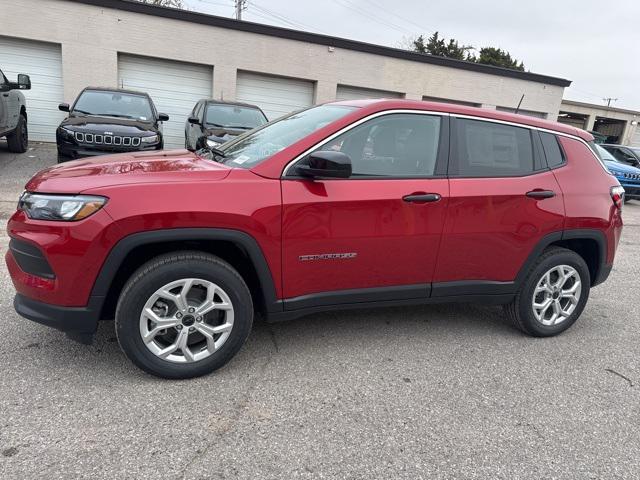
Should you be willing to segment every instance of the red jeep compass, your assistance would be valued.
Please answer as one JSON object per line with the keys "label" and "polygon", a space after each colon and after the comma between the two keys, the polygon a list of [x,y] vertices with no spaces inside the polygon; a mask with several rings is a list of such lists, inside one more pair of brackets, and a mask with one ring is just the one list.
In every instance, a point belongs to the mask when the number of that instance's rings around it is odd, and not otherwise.
{"label": "red jeep compass", "polygon": [[622,227],[621,211],[624,191],[590,146],[592,135],[572,127],[533,118],[453,105],[399,100],[337,102],[304,110],[247,133],[217,149],[196,154],[185,151],[134,153],[71,162],[44,170],[31,178],[7,227],[11,238],[6,260],[16,289],[15,308],[20,315],[67,332],[72,338],[90,342],[100,319],[115,318],[118,341],[129,359],[149,373],[170,378],[194,377],[213,371],[231,360],[248,337],[256,311],[272,322],[330,309],[464,301],[504,304],[506,313],[524,332],[536,336],[553,336],[569,328],[583,312],[591,289],[609,276]]}

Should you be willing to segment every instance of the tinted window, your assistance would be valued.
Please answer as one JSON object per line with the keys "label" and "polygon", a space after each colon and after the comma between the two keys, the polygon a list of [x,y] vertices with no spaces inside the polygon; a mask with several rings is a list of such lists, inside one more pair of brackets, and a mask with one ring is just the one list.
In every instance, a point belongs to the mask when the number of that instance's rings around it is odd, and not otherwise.
{"label": "tinted window", "polygon": [[233,105],[218,105],[214,104],[208,106],[206,112],[205,123],[209,126],[218,127],[251,129],[267,123],[267,119],[261,111],[257,109]]}
{"label": "tinted window", "polygon": [[436,116],[409,114],[390,114],[366,122],[346,132],[320,147],[318,150],[340,151],[348,155],[352,162],[352,176],[430,176],[434,174],[439,141],[441,118]]}
{"label": "tinted window", "polygon": [[554,168],[564,163],[564,155],[556,136],[548,133],[540,132],[541,139],[549,168]]}
{"label": "tinted window", "polygon": [[106,91],[84,91],[77,100],[73,108],[74,113],[102,116],[109,116],[136,119],[146,121],[152,121],[153,115],[150,103],[147,97],[142,95],[137,95]]}
{"label": "tinted window", "polygon": [[534,159],[532,139],[529,129],[476,120],[457,119],[457,129],[456,154],[453,159],[452,170],[452,175],[467,176],[492,177],[526,175],[534,172]]}

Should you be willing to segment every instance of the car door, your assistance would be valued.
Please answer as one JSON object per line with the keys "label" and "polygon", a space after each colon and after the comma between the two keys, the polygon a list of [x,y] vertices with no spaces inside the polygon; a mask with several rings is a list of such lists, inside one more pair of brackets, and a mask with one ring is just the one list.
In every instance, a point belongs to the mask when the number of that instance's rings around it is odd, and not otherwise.
{"label": "car door", "polygon": [[7,82],[6,78],[0,70],[0,134],[4,133],[9,129],[8,122],[8,107],[10,92],[5,90]]}
{"label": "car door", "polygon": [[[194,124],[187,121],[187,147],[189,148],[196,149],[197,139],[201,136],[202,125]],[[198,117],[202,122],[202,113],[204,102],[201,101],[196,104],[190,116]]]}
{"label": "car door", "polygon": [[[450,199],[433,286],[433,296],[501,293],[509,289],[528,256],[544,236],[563,230],[564,210],[562,194],[553,172],[547,165],[541,140],[537,130],[521,126],[470,118],[452,118],[452,146],[449,167]],[[556,147],[555,158],[562,152],[556,138],[551,136]],[[564,159],[560,158],[555,166],[560,168]],[[552,155],[551,142],[548,148]]]}
{"label": "car door", "polygon": [[[283,288],[286,310],[326,304],[421,298],[428,296],[438,251],[448,199],[449,189],[445,171],[448,154],[448,116],[417,113],[385,113],[347,128],[326,140],[314,150],[340,151],[348,155],[352,162],[353,175],[346,179],[309,179],[296,176],[294,165],[282,179],[283,213]],[[298,162],[307,161],[308,155]]]}
{"label": "car door", "polygon": [[640,167],[640,161],[635,153],[629,149],[624,147],[619,148],[622,157],[621,160],[629,165],[637,168]]}

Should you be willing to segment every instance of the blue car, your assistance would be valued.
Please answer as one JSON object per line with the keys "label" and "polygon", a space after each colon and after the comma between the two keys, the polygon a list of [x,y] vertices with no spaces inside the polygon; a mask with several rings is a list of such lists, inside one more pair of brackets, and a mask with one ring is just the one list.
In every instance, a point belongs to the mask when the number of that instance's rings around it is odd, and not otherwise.
{"label": "blue car", "polygon": [[625,202],[633,199],[640,200],[640,169],[630,166],[615,159],[609,152],[599,145],[596,144],[595,147],[605,164],[607,168],[618,180],[624,189],[625,191]]}

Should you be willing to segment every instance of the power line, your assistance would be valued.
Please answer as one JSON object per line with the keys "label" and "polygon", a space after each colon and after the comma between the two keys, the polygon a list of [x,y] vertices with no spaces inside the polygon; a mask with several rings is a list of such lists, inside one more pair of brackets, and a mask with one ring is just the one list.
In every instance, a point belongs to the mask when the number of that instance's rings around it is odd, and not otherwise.
{"label": "power line", "polygon": [[[399,15],[393,11],[383,6],[376,1],[372,0],[365,0],[366,2],[375,7],[376,7],[384,12],[388,15],[392,15],[397,18],[417,28],[421,31],[430,30],[436,31],[437,29],[432,26],[426,25],[420,25],[409,19],[403,16]],[[429,27],[429,29],[424,29],[425,26]]]}
{"label": "power line", "polygon": [[253,1],[247,0],[250,5],[257,10],[263,14],[273,18],[279,21],[292,26],[296,28],[308,30],[317,30],[314,28],[309,26],[302,23],[298,21],[293,20],[283,15],[278,12],[269,9],[257,4]]}
{"label": "power line", "polygon": [[405,33],[412,34],[413,32],[406,30],[406,29],[380,17],[366,10],[362,9],[358,6],[353,3],[349,0],[332,0],[336,3],[341,6],[370,19],[375,22],[393,29],[400,32]]}

